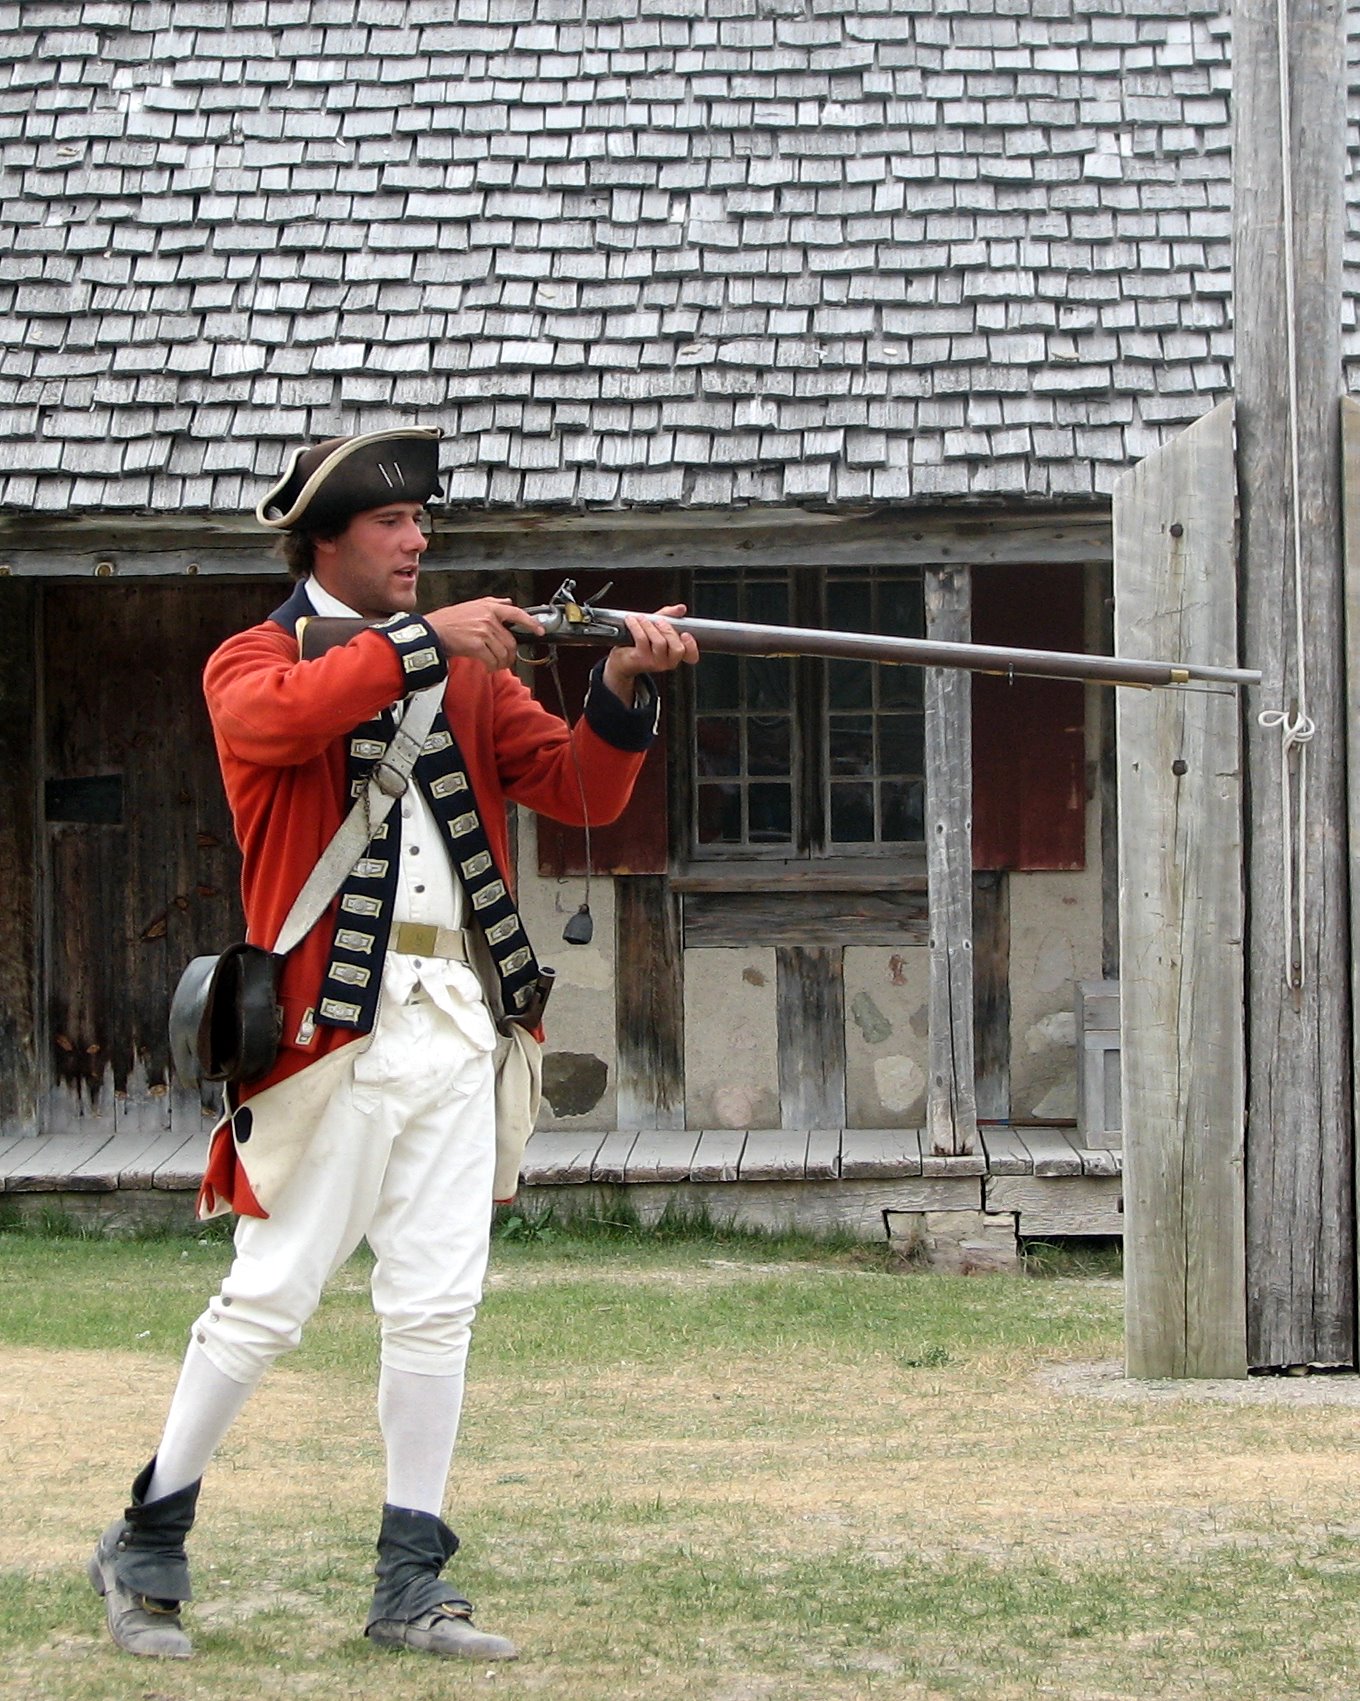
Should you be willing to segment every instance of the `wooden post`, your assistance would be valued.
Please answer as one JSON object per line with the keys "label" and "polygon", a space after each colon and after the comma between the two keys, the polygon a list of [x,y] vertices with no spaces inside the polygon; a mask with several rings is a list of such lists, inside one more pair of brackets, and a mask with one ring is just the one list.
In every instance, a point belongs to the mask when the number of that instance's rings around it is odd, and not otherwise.
{"label": "wooden post", "polygon": [[[1356,1276],[1346,818],[1338,401],[1342,390],[1342,260],[1344,232],[1346,31],[1343,0],[1289,0],[1284,43],[1277,39],[1277,0],[1236,0],[1233,25],[1235,354],[1242,544],[1243,662],[1264,672],[1263,686],[1245,696],[1249,814],[1247,1265],[1250,1361],[1260,1367],[1354,1362]],[[1257,723],[1260,710],[1295,712],[1305,707],[1318,733],[1291,763],[1293,807],[1281,782],[1282,734]],[[1289,111],[1280,111],[1281,53],[1290,86]],[[1293,492],[1297,489],[1300,554],[1296,576]],[[1301,927],[1285,896],[1305,898]],[[1292,268],[1285,215],[1292,212]]]}
{"label": "wooden post", "polygon": [[646,1130],[682,1129],[685,1125],[684,1080],[683,989],[684,958],[678,903],[664,876],[638,875],[615,877],[617,1121],[619,1128]]}
{"label": "wooden post", "polygon": [[846,1123],[846,1072],[843,949],[839,946],[805,946],[781,945],[776,947],[778,1061],[781,1126],[786,1129],[841,1129]]}
{"label": "wooden post", "polygon": [[[927,1130],[930,1151],[937,1154],[972,1154],[978,1147],[974,1069],[972,921],[971,683],[966,672],[928,667],[925,678],[926,827],[930,951]],[[968,641],[970,633],[971,577],[967,568],[939,567],[925,572],[924,593],[927,636],[937,640]]]}
{"label": "wooden post", "polygon": [[1005,1123],[1011,1117],[1010,1063],[1011,1019],[1010,980],[1010,877],[1007,871],[978,871],[973,878],[973,940],[975,1084],[976,1115]]}
{"label": "wooden post", "polygon": [[[1345,609],[1346,728],[1349,862],[1352,942],[1360,941],[1360,404],[1348,397],[1341,401],[1344,605]],[[1360,959],[1353,947],[1351,954],[1351,984],[1353,1113],[1360,1127]],[[1355,1180],[1360,1191],[1360,1173]]]}
{"label": "wooden post", "polygon": [[[1243,1184],[1244,1098],[1240,743],[1238,705],[1230,692],[1120,690],[1116,702],[1119,779],[1120,941],[1125,1204],[1126,1361],[1128,1375],[1146,1377],[1243,1376],[1246,1372]],[[1236,658],[1232,404],[1226,401],[1119,481],[1114,498],[1116,647],[1122,655],[1175,657],[1231,666]]]}

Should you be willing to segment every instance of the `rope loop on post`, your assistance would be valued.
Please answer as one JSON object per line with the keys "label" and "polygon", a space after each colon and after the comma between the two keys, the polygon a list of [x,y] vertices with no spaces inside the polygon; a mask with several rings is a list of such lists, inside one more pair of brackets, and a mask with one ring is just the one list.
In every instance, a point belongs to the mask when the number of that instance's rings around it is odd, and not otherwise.
{"label": "rope loop on post", "polygon": [[1287,710],[1264,710],[1257,715],[1258,723],[1264,730],[1279,729],[1281,736],[1281,791],[1283,822],[1283,860],[1284,905],[1287,921],[1284,979],[1287,987],[1297,996],[1305,982],[1303,968],[1306,902],[1307,747],[1316,734],[1316,724],[1302,708],[1292,713]]}

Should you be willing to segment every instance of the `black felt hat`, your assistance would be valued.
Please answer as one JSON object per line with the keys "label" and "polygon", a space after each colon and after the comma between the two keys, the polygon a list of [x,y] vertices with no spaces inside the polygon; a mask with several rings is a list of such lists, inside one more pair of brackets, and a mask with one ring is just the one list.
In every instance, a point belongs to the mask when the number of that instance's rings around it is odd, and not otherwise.
{"label": "black felt hat", "polygon": [[281,531],[297,529],[321,533],[342,529],[355,514],[396,502],[424,502],[443,493],[438,482],[438,428],[407,427],[330,440],[294,451],[279,482],[268,491],[257,506],[256,516],[263,525]]}

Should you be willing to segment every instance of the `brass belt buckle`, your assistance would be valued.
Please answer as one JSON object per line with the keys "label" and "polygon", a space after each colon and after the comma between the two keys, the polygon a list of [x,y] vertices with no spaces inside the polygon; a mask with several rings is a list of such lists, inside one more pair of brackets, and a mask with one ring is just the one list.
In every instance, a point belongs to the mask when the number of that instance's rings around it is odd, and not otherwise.
{"label": "brass belt buckle", "polygon": [[404,954],[430,956],[436,955],[437,936],[438,930],[434,924],[419,924],[411,922],[402,922],[398,928],[397,949]]}

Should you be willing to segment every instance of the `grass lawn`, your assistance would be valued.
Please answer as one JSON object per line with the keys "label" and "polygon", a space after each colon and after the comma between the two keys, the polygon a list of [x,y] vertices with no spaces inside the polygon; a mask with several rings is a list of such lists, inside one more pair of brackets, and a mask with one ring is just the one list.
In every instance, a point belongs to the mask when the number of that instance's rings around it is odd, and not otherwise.
{"label": "grass lawn", "polygon": [[839,1701],[843,1698],[1336,1698],[1360,1695],[1360,1521],[1354,1509],[1360,1406],[1294,1399],[1282,1384],[1243,1384],[1236,1399],[1204,1400],[1173,1389],[1142,1399],[1088,1367],[1120,1355],[1121,1291],[1109,1269],[964,1279],[892,1269],[878,1253],[715,1239],[605,1239],[562,1232],[499,1239],[477,1337],[448,1517],[466,1544],[451,1573],[478,1604],[480,1622],[520,1641],[514,1666],[468,1666],[373,1649],[361,1635],[383,1475],[373,1402],[374,1336],[362,1260],[342,1271],[300,1352],[265,1381],[209,1474],[191,1547],[198,1599],[185,1618],[199,1650],[190,1663],[135,1662],[113,1652],[82,1568],[90,1546],[156,1440],[185,1333],[229,1256],[221,1238],[124,1244],[0,1234],[0,1410],[7,1506],[0,1530],[0,1695],[56,1701],[238,1701],[238,1697],[553,1697],[555,1701]]}

